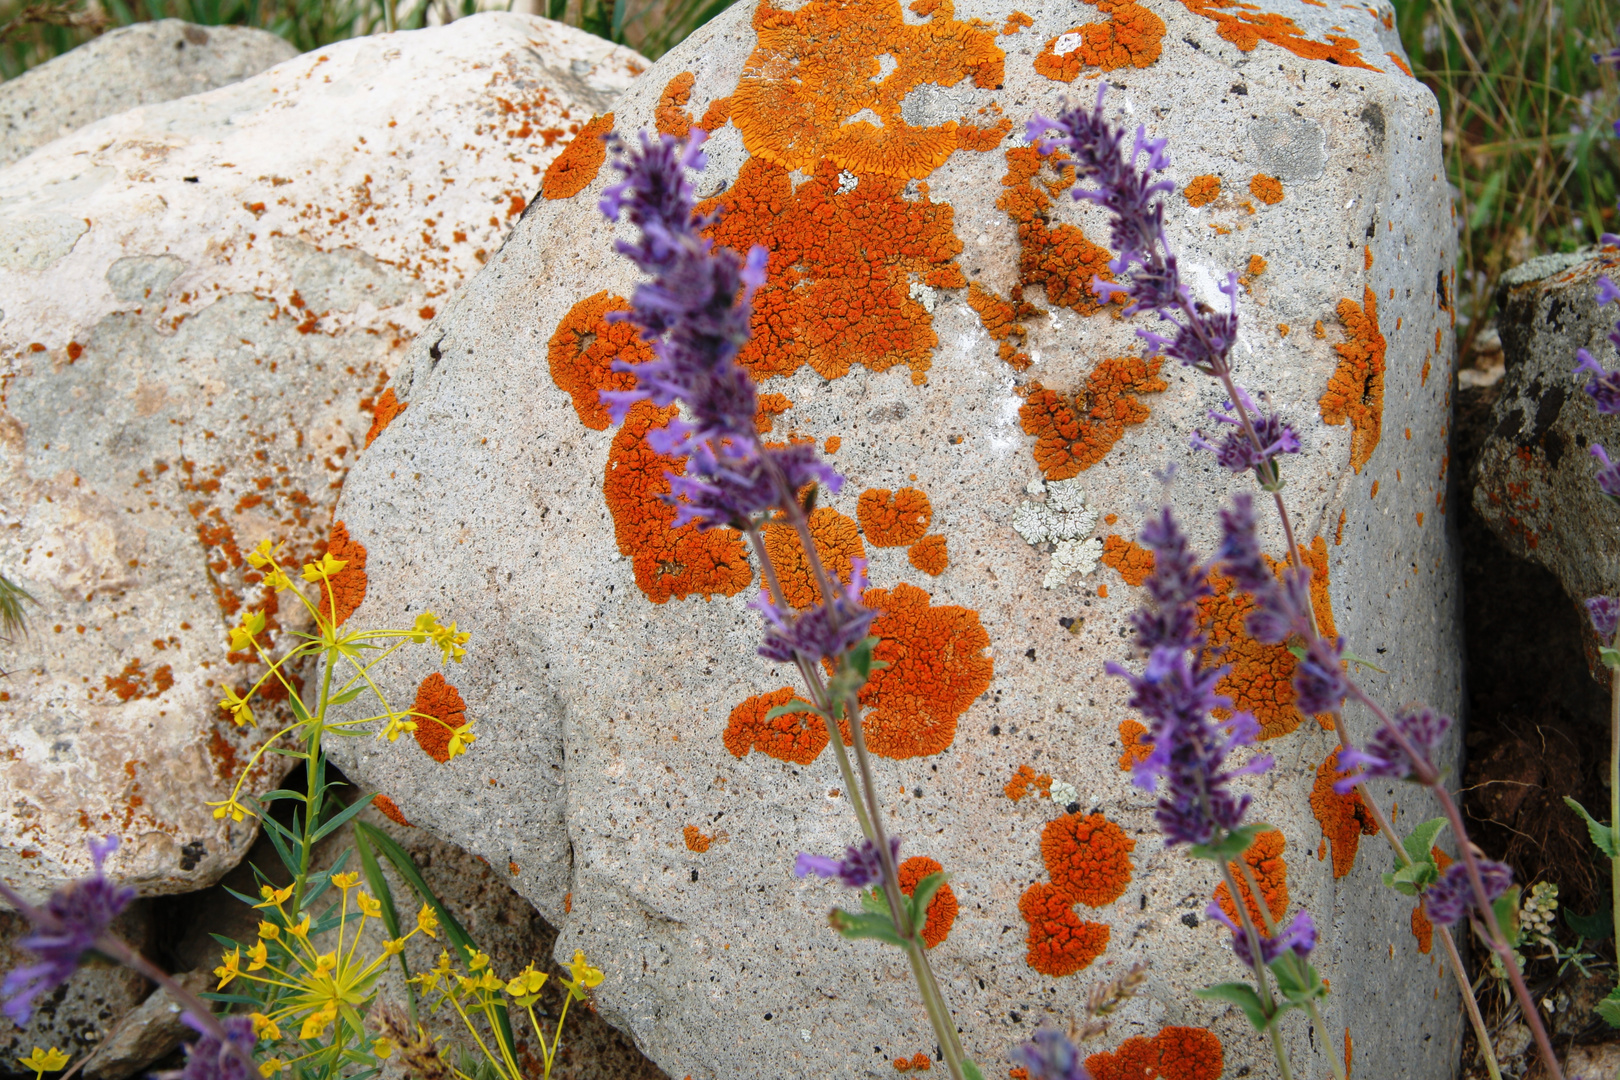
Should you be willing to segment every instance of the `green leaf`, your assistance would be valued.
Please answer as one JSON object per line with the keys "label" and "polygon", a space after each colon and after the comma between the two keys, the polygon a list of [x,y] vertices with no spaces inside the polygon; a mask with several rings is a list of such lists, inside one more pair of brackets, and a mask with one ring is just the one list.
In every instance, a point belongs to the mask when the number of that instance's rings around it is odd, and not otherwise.
{"label": "green leaf", "polygon": [[1265,1007],[1255,989],[1247,983],[1227,982],[1200,989],[1194,991],[1196,996],[1207,999],[1226,1001],[1240,1008],[1248,1018],[1252,1026],[1258,1031],[1264,1032],[1270,1024]]}
{"label": "green leaf", "polygon": [[1241,827],[1233,831],[1217,844],[1207,844],[1193,845],[1189,851],[1194,857],[1219,862],[1229,862],[1241,856],[1252,844],[1256,836],[1263,832],[1270,831],[1272,827],[1263,823],[1259,823]]}
{"label": "green leaf", "polygon": [[1270,969],[1277,981],[1280,992],[1287,1001],[1301,1006],[1312,1000],[1326,997],[1327,990],[1313,966],[1293,953],[1288,952],[1270,965]]}
{"label": "green leaf", "polygon": [[1620,650],[1610,647],[1601,647],[1599,653],[1601,662],[1606,666],[1612,669],[1620,668]]}
{"label": "green leaf", "polygon": [[926,924],[926,913],[928,907],[938,890],[944,886],[949,878],[940,871],[929,875],[917,883],[909,900],[910,914],[914,928],[920,928]]}
{"label": "green leaf", "polygon": [[885,894],[879,889],[875,888],[870,890],[865,890],[860,893],[861,904],[864,911],[889,917],[891,914]]}
{"label": "green leaf", "polygon": [[964,1075],[967,1080],[984,1080],[983,1074],[979,1067],[971,1060],[964,1059],[962,1063]]}
{"label": "green leaf", "polygon": [[869,939],[881,941],[900,947],[903,943],[894,927],[893,920],[889,915],[870,912],[855,913],[834,908],[829,915],[829,923],[835,931],[850,940]]}
{"label": "green leaf", "polygon": [[1405,851],[1414,862],[1432,862],[1432,849],[1439,833],[1448,823],[1446,818],[1440,817],[1423,822],[1417,826],[1402,841]]}
{"label": "green leaf", "polygon": [[1620,987],[1617,987],[1595,1007],[1594,1012],[1612,1027],[1620,1028]]}
{"label": "green leaf", "polygon": [[874,649],[881,639],[873,636],[868,636],[852,648],[847,655],[846,662],[851,670],[860,676],[863,684],[870,674]]}
{"label": "green leaf", "polygon": [[360,798],[342,811],[324,823],[312,836],[312,842],[318,842],[353,819],[370,805],[369,799]]}
{"label": "green leaf", "polygon": [[1423,889],[1438,879],[1438,872],[1434,863],[1427,858],[1401,867],[1392,873],[1384,873],[1383,878],[1384,884],[1408,896],[1415,896]]}
{"label": "green leaf", "polygon": [[1516,948],[1520,945],[1522,937],[1519,918],[1521,890],[1520,886],[1515,885],[1493,902],[1492,907],[1499,926],[1505,939],[1510,947]]}
{"label": "green leaf", "polygon": [[1575,799],[1565,796],[1563,800],[1568,807],[1573,810],[1585,820],[1592,842],[1601,852],[1611,859],[1620,856],[1620,845],[1617,845],[1613,829],[1606,825],[1600,823]]}
{"label": "green leaf", "polygon": [[809,713],[819,716],[825,716],[825,714],[811,703],[795,698],[783,705],[774,707],[768,711],[764,719],[766,723],[780,716],[803,713]]}
{"label": "green leaf", "polygon": [[1593,942],[1605,940],[1613,935],[1613,922],[1612,911],[1601,907],[1593,915],[1584,916],[1575,914],[1571,908],[1563,907],[1563,918],[1567,925],[1582,938]]}
{"label": "green leaf", "polygon": [[328,707],[344,705],[354,700],[362,694],[367,688],[365,684],[361,683],[346,691],[330,697],[327,702]]}

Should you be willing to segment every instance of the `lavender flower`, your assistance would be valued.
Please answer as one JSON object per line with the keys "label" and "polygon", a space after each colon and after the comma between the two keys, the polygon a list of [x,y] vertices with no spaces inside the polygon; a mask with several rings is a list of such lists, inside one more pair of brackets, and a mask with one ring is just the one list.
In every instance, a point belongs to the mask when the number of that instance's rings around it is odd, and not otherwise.
{"label": "lavender flower", "polygon": [[1205,571],[1177,524],[1169,507],[1164,506],[1157,517],[1150,517],[1144,522],[1139,539],[1155,554],[1154,570],[1145,584],[1153,605],[1138,609],[1132,616],[1137,645],[1143,648],[1201,649],[1206,640],[1198,628],[1198,600],[1212,594]]}
{"label": "lavender flower", "polygon": [[[860,889],[873,884],[881,880],[881,860],[879,848],[868,838],[859,847],[850,846],[842,860],[810,853],[799,853],[795,864],[794,875],[801,879],[812,874],[826,878],[839,878],[846,887]],[[889,842],[892,859],[898,859],[900,837],[890,837]]]}
{"label": "lavender flower", "polygon": [[1575,374],[1588,373],[1592,375],[1583,389],[1593,399],[1599,413],[1607,415],[1620,414],[1620,372],[1606,370],[1585,348],[1576,351],[1579,364],[1574,370]]}
{"label": "lavender flower", "polygon": [[877,613],[860,602],[866,586],[864,559],[852,559],[851,582],[836,594],[830,611],[826,605],[820,605],[795,615],[786,614],[774,604],[768,592],[763,589],[752,605],[761,613],[767,624],[764,643],[758,650],[760,655],[777,662],[792,662],[796,655],[815,660],[838,656],[865,638]]}
{"label": "lavender flower", "polygon": [[0,893],[32,923],[31,932],[17,943],[40,961],[9,972],[0,986],[0,995],[7,998],[2,1011],[19,1026],[29,1023],[35,998],[64,984],[107,932],[115,918],[135,896],[134,889],[114,885],[101,873],[105,858],[119,846],[118,837],[109,836],[103,841],[90,840],[88,844],[94,863],[93,873],[55,892],[41,909],[28,904],[9,887],[0,884]]}
{"label": "lavender flower", "polygon": [[1342,636],[1331,640],[1324,637],[1316,637],[1306,645],[1304,656],[1297,662],[1292,681],[1298,710],[1307,715],[1321,713],[1338,712],[1350,688],[1342,666],[1344,643]]}
{"label": "lavender flower", "polygon": [[227,1016],[219,1019],[229,1039],[225,1045],[214,1035],[207,1032],[190,1013],[185,1013],[181,1019],[200,1033],[200,1038],[186,1046],[186,1062],[183,1069],[153,1074],[156,1080],[258,1080],[250,1074],[251,1053],[256,1043],[252,1020],[247,1016]]}
{"label": "lavender flower", "polygon": [[1599,460],[1601,465],[1596,478],[1600,490],[1611,499],[1620,501],[1620,466],[1611,461],[1601,444],[1593,443],[1590,453]]}
{"label": "lavender flower", "polygon": [[1299,453],[1301,445],[1295,432],[1275,413],[1263,414],[1250,397],[1240,386],[1236,392],[1253,425],[1259,446],[1244,432],[1241,418],[1212,410],[1207,414],[1218,423],[1231,425],[1234,429],[1227,433],[1218,445],[1208,440],[1201,430],[1195,431],[1190,443],[1193,448],[1214,453],[1220,466],[1235,474],[1255,469],[1264,483],[1274,480],[1276,474],[1275,457],[1285,453]]}
{"label": "lavender flower", "polygon": [[[1429,917],[1435,925],[1448,926],[1454,924],[1477,906],[1465,863],[1457,861],[1441,875],[1439,880],[1425,891],[1423,901]],[[1503,863],[1480,859],[1479,866],[1487,902],[1494,901],[1512,886],[1512,869]]]}
{"label": "lavender flower", "polygon": [[[1271,937],[1261,936],[1261,956],[1263,964],[1269,966],[1286,952],[1290,951],[1303,960],[1314,949],[1317,933],[1313,920],[1307,910],[1301,909],[1287,926],[1278,928],[1277,934]],[[1246,932],[1228,916],[1223,908],[1216,902],[1211,902],[1206,909],[1207,917],[1224,925],[1233,932],[1232,947],[1239,960],[1250,969],[1255,967],[1250,940]]]}
{"label": "lavender flower", "polygon": [[1274,645],[1294,634],[1311,637],[1313,628],[1309,597],[1309,569],[1287,567],[1280,582],[1261,554],[1252,499],[1246,492],[1234,496],[1231,508],[1221,510],[1222,543],[1217,553],[1221,572],[1233,578],[1238,588],[1250,594],[1255,606],[1246,623],[1246,630],[1258,641]]}
{"label": "lavender flower", "polygon": [[1334,783],[1335,790],[1342,794],[1351,790],[1365,777],[1383,777],[1405,779],[1416,773],[1420,776],[1434,774],[1432,756],[1453,722],[1451,718],[1425,707],[1401,711],[1394,720],[1395,727],[1419,753],[1421,761],[1414,761],[1388,727],[1381,727],[1368,741],[1364,751],[1352,748],[1340,751],[1339,768],[1347,774],[1360,767],[1360,774],[1347,775]]}
{"label": "lavender flower", "polygon": [[1092,1075],[1082,1064],[1079,1049],[1061,1033],[1050,1029],[1037,1030],[1030,1041],[1015,1048],[1010,1055],[1012,1062],[1026,1071],[1030,1080],[1092,1080]]}
{"label": "lavender flower", "polygon": [[1612,640],[1620,620],[1620,603],[1614,598],[1603,596],[1595,596],[1586,600],[1585,604],[1593,627],[1598,636],[1604,640]]}

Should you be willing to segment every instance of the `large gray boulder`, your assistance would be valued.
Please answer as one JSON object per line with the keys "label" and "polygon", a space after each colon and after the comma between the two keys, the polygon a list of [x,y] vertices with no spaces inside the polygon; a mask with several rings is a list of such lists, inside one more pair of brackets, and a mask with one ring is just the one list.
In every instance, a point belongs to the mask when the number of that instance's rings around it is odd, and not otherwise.
{"label": "large gray boulder", "polygon": [[246,79],[298,54],[296,49],[281,37],[259,29],[230,26],[205,27],[175,19],[163,19],[115,29],[0,85],[0,167],[19,160],[44,144],[102,118],[142,105],[152,105],[210,90]]}
{"label": "large gray boulder", "polygon": [[[1221,397],[1208,379],[1142,365],[1133,325],[1095,307],[1084,288],[1105,261],[1106,223],[1019,139],[1028,116],[1111,82],[1109,103],[1168,139],[1175,162],[1168,225],[1191,282],[1209,303],[1228,267],[1244,274],[1238,376],[1280,406],[1307,448],[1285,466],[1293,518],[1323,571],[1318,608],[1363,656],[1390,655],[1392,674],[1360,673],[1385,700],[1459,706],[1456,572],[1444,503],[1453,236],[1433,97],[1404,72],[1388,11],[1276,1],[1281,20],[1198,4],[1038,5],[1022,20],[1004,3],[739,3],[658,62],[613,109],[616,130],[711,128],[711,165],[696,181],[720,213],[721,243],[768,243],[774,255],[750,351],[780,437],[814,437],[849,481],[816,520],[830,556],[868,556],[889,667],[875,686],[876,775],[905,855],[936,860],[954,875],[955,921],[932,955],[971,1054],[999,1076],[1010,1044],[1077,1016],[1090,986],[1142,958],[1151,978],[1099,1051],[1132,1037],[1193,1046],[1214,1075],[1245,1076],[1274,1076],[1266,1047],[1234,1010],[1193,997],[1194,988],[1241,975],[1221,928],[1202,919],[1214,875],[1157,839],[1149,795],[1131,785],[1124,688],[1102,664],[1130,658],[1127,617],[1141,600],[1142,557],[1129,545],[1166,461],[1184,465],[1174,496],[1206,552],[1221,499],[1250,487],[1189,452],[1186,438]],[[607,973],[598,1001],[672,1077],[880,1077],[935,1042],[897,954],[832,936],[825,912],[852,897],[790,873],[797,851],[837,852],[858,835],[834,762],[815,729],[762,721],[794,676],[756,656],[758,568],[734,536],[669,532],[644,412],[615,430],[594,398],[613,356],[641,356],[628,329],[603,317],[636,283],[595,206],[615,172],[583,154],[559,165],[505,247],[409,350],[394,385],[410,404],[350,471],[336,514],[370,554],[358,626],[405,625],[425,606],[473,634],[466,663],[441,672],[422,651],[398,653],[377,670],[392,698],[454,704],[436,677],[455,686],[479,741],[448,761],[441,740],[345,743],[344,770],[390,794],[409,819],[500,865],[560,933],[559,956],[582,947]],[[1323,1075],[1349,1024],[1356,1076],[1450,1078],[1459,1053],[1459,1002],[1407,900],[1379,886],[1390,856],[1322,771],[1335,740],[1291,705],[1291,655],[1243,639],[1234,600],[1216,600],[1209,618],[1239,667],[1228,688],[1262,718],[1279,766],[1255,787],[1258,817],[1276,825],[1268,871],[1321,925],[1332,1046],[1286,1026],[1299,1075]],[[1406,823],[1436,814],[1419,791],[1384,789]]]}
{"label": "large gray boulder", "polygon": [[[33,594],[32,634],[1,649],[0,738],[0,875],[37,895],[86,869],[85,836],[112,831],[125,837],[108,870],[149,894],[205,886],[238,860],[255,833],[252,821],[216,820],[206,802],[221,801],[285,706],[266,705],[259,730],[234,730],[217,704],[226,686],[242,690],[263,671],[250,656],[228,654],[225,633],[247,608],[267,611],[280,649],[303,623],[297,605],[277,607],[243,557],[262,537],[282,542],[296,560],[325,548],[338,489],[370,429],[392,415],[387,380],[408,344],[502,241],[571,131],[609,105],[643,64],[632,52],[538,17],[490,13],[431,30],[344,41],[225,88],[108,117],[0,172],[0,369],[7,387],[0,423],[0,567]],[[278,769],[258,768],[245,790],[264,790]]]}

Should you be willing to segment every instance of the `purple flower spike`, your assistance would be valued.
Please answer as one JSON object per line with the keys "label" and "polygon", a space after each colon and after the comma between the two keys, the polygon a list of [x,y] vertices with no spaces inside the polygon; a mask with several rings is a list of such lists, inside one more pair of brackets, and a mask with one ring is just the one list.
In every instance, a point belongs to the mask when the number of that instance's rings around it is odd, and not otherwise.
{"label": "purple flower spike", "polygon": [[[1342,794],[1351,790],[1365,777],[1410,778],[1415,772],[1421,775],[1434,773],[1433,756],[1453,722],[1450,717],[1423,707],[1401,711],[1394,720],[1395,726],[1419,754],[1422,760],[1415,763],[1387,727],[1381,727],[1368,741],[1364,750],[1348,749],[1341,751],[1339,761],[1340,770],[1349,774],[1334,783],[1335,790]],[[1352,771],[1358,768],[1362,771],[1358,775]]]}
{"label": "purple flower spike", "polygon": [[[1428,888],[1424,895],[1424,905],[1432,922],[1437,925],[1448,926],[1457,922],[1476,906],[1465,863],[1459,861],[1448,868],[1436,883]],[[1512,886],[1512,869],[1503,863],[1487,860],[1480,860],[1481,879],[1485,889],[1487,901],[1494,901]]]}
{"label": "purple flower spike", "polygon": [[1594,630],[1601,639],[1612,640],[1620,620],[1620,603],[1614,598],[1606,596],[1596,596],[1586,600],[1585,604]]}
{"label": "purple flower spike", "polygon": [[[1268,967],[1286,952],[1291,951],[1304,960],[1315,947],[1317,934],[1313,919],[1307,910],[1301,909],[1289,924],[1279,928],[1274,937],[1261,936],[1261,960]],[[1253,952],[1247,933],[1229,917],[1219,903],[1211,902],[1206,909],[1206,917],[1227,927],[1233,933],[1232,948],[1239,960],[1247,967],[1254,968]]]}
{"label": "purple flower spike", "polygon": [[1258,449],[1243,429],[1241,418],[1210,410],[1208,414],[1214,421],[1234,427],[1218,444],[1209,441],[1201,431],[1196,431],[1190,441],[1192,448],[1213,453],[1221,467],[1236,474],[1269,466],[1278,455],[1286,453],[1298,453],[1301,448],[1297,435],[1277,414],[1263,414],[1246,392],[1238,386],[1237,394],[1254,427],[1255,433],[1261,444]]}
{"label": "purple flower spike", "polygon": [[768,592],[763,590],[751,606],[760,611],[766,622],[765,641],[758,651],[760,655],[778,662],[792,662],[797,654],[814,660],[837,657],[865,638],[877,612],[862,605],[861,598],[866,586],[864,559],[852,559],[851,582],[835,595],[831,612],[824,603],[795,615],[786,614],[773,603]]}
{"label": "purple flower spike", "polygon": [[1602,445],[1594,443],[1591,448],[1591,454],[1598,459],[1601,465],[1596,478],[1600,490],[1610,498],[1620,502],[1620,465],[1611,462]]}
{"label": "purple flower spike", "polygon": [[1138,539],[1154,554],[1154,568],[1145,585],[1154,605],[1138,609],[1132,616],[1137,645],[1145,649],[1164,647],[1183,649],[1200,649],[1206,640],[1198,629],[1198,600],[1212,594],[1205,571],[1168,507],[1162,507],[1159,516],[1147,518]]}
{"label": "purple flower spike", "polygon": [[1059,1031],[1043,1029],[1036,1032],[1030,1041],[1015,1048],[1010,1055],[1011,1061],[1025,1070],[1030,1080],[1092,1080],[1092,1076],[1082,1063],[1079,1049]]}
{"label": "purple flower spike", "polygon": [[249,1063],[257,1040],[250,1016],[221,1016],[220,1021],[229,1039],[225,1045],[214,1035],[203,1030],[189,1012],[181,1018],[201,1034],[196,1041],[186,1046],[186,1062],[183,1069],[152,1074],[156,1080],[258,1080],[250,1076]]}
{"label": "purple flower spike", "polygon": [[1620,414],[1620,372],[1608,371],[1585,349],[1577,349],[1578,366],[1574,370],[1575,374],[1588,373],[1592,376],[1585,385],[1584,390],[1593,400],[1600,414],[1609,415]]}
{"label": "purple flower spike", "polygon": [[[843,860],[807,853],[800,853],[795,864],[795,876],[801,879],[812,874],[826,878],[839,878],[846,887],[860,889],[874,884],[881,880],[881,859],[878,847],[869,840],[863,840],[862,845],[849,847]],[[891,857],[897,860],[901,841],[899,837],[889,837]]]}
{"label": "purple flower spike", "polygon": [[1307,715],[1339,711],[1349,688],[1343,671],[1341,658],[1344,650],[1344,642],[1342,636],[1331,641],[1323,637],[1317,637],[1307,647],[1304,657],[1297,663],[1292,682],[1299,711]]}
{"label": "purple flower spike", "polygon": [[36,997],[52,991],[66,982],[136,893],[132,888],[116,886],[102,874],[102,866],[107,856],[118,847],[118,838],[109,835],[105,840],[88,842],[94,865],[93,873],[55,892],[41,908],[26,907],[10,889],[4,889],[8,899],[32,922],[31,932],[17,943],[21,948],[36,955],[39,962],[9,971],[0,987],[0,995],[7,998],[2,1011],[19,1026],[28,1024]]}
{"label": "purple flower spike", "polygon": [[1222,544],[1217,553],[1221,572],[1233,578],[1238,588],[1252,596],[1255,608],[1246,621],[1246,630],[1258,641],[1269,644],[1279,643],[1293,634],[1308,636],[1312,628],[1309,597],[1310,570],[1287,568],[1280,583],[1261,554],[1252,499],[1246,492],[1234,496],[1231,509],[1221,509]]}

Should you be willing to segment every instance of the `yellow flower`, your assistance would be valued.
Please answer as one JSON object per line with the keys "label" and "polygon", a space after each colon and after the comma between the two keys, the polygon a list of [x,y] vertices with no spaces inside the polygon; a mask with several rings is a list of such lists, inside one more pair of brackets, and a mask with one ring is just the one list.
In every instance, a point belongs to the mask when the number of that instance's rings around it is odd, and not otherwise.
{"label": "yellow flower", "polygon": [[272,570],[264,576],[263,584],[277,591],[283,591],[292,587],[292,582],[283,571],[278,568]]}
{"label": "yellow flower", "polygon": [[251,947],[247,954],[250,960],[248,971],[254,971],[259,970],[267,966],[267,945],[261,940]]}
{"label": "yellow flower", "polygon": [[452,759],[466,752],[467,747],[476,740],[476,735],[471,732],[471,721],[462,726],[452,730],[447,745],[447,760]]}
{"label": "yellow flower", "polygon": [[410,637],[412,643],[420,644],[426,641],[439,627],[436,615],[430,609],[417,616]]}
{"label": "yellow flower", "polygon": [[469,971],[476,972],[481,970],[489,965],[490,959],[487,954],[480,951],[475,950],[473,956],[468,965]]}
{"label": "yellow flower", "polygon": [[394,1045],[393,1041],[385,1037],[375,1039],[372,1048],[372,1052],[375,1057],[382,1060],[386,1060],[391,1056],[394,1049]]}
{"label": "yellow flower", "polygon": [[328,552],[316,563],[305,564],[302,569],[302,576],[305,581],[314,582],[328,579],[342,570],[348,563],[344,560],[337,559]]}
{"label": "yellow flower", "polygon": [[[291,897],[294,891],[294,885],[289,885],[281,889],[276,889],[269,885],[262,885],[259,893],[264,902],[254,906],[257,909],[272,907],[278,907]],[[261,935],[273,939],[275,934],[264,934],[261,928]]]}
{"label": "yellow flower", "polygon": [[430,938],[436,937],[439,922],[431,906],[424,904],[417,916],[417,928]]}
{"label": "yellow flower", "polygon": [[476,982],[477,987],[485,991],[492,992],[501,990],[505,983],[492,971],[485,971]]}
{"label": "yellow flower", "polygon": [[285,1063],[278,1058],[273,1057],[267,1059],[261,1063],[258,1070],[260,1074],[265,1080],[281,1071],[285,1068]]}
{"label": "yellow flower", "polygon": [[396,742],[400,734],[414,732],[417,728],[417,723],[406,715],[396,715],[391,717],[380,735],[391,742]]}
{"label": "yellow flower", "polygon": [[228,815],[236,822],[242,822],[246,816],[253,816],[250,811],[233,796],[226,800],[218,802],[206,802],[205,805],[213,807],[213,816],[216,820],[223,819]]}
{"label": "yellow flower", "polygon": [[337,1016],[337,1009],[333,1003],[328,1005],[306,1016],[300,1031],[299,1039],[307,1040],[319,1037]]}
{"label": "yellow flower", "polygon": [[381,918],[382,911],[381,902],[362,891],[357,894],[357,905],[362,915],[373,918]]}
{"label": "yellow flower", "polygon": [[337,966],[337,957],[335,951],[318,956],[314,975],[318,978],[335,970]]}
{"label": "yellow flower", "polygon": [[224,696],[219,702],[219,708],[229,711],[233,723],[240,727],[254,725],[254,719],[247,697],[239,696],[234,688],[227,686],[224,690]]}
{"label": "yellow flower", "polygon": [[440,625],[433,628],[431,632],[433,643],[440,648],[443,655],[443,661],[461,663],[467,651],[461,647],[471,638],[469,633],[457,631],[456,623],[452,623],[447,627]]}
{"label": "yellow flower", "polygon": [[273,545],[269,539],[261,539],[253,551],[248,554],[247,561],[255,568],[260,568],[272,562],[274,558]]}
{"label": "yellow flower", "polygon": [[272,1041],[279,1040],[282,1036],[278,1025],[266,1015],[256,1012],[251,1014],[251,1019],[255,1036],[260,1039],[266,1039]]}
{"label": "yellow flower", "polygon": [[345,891],[358,885],[360,878],[359,874],[354,872],[335,874],[331,880],[334,885]]}
{"label": "yellow flower", "polygon": [[576,950],[573,961],[566,965],[570,970],[573,979],[565,981],[576,1000],[584,1000],[585,996],[584,989],[594,987],[602,983],[604,975],[601,970],[588,964],[582,951]]}
{"label": "yellow flower", "polygon": [[221,978],[216,990],[222,989],[239,975],[240,949],[238,948],[222,956],[222,965],[214,969],[213,974]]}
{"label": "yellow flower", "polygon": [[404,938],[386,939],[383,944],[383,955],[392,957],[404,952],[405,942]]}
{"label": "yellow flower", "polygon": [[17,1060],[23,1067],[38,1074],[59,1071],[67,1065],[70,1059],[68,1055],[53,1046],[48,1052],[35,1046],[28,1056]]}
{"label": "yellow flower", "polygon": [[288,928],[288,932],[294,936],[301,939],[307,939],[310,923],[310,916],[307,912],[298,924]]}
{"label": "yellow flower", "polygon": [[280,928],[277,924],[267,921],[261,921],[257,930],[258,937],[266,941],[275,941],[279,939],[280,933]]}
{"label": "yellow flower", "polygon": [[244,614],[241,623],[229,631],[229,646],[232,651],[245,651],[253,648],[255,636],[263,632],[266,624],[264,612],[255,610]]}
{"label": "yellow flower", "polygon": [[532,1004],[532,1000],[540,992],[549,977],[546,973],[538,972],[531,963],[524,971],[507,983],[505,990],[509,996],[521,999],[527,997],[532,999],[524,1004]]}

